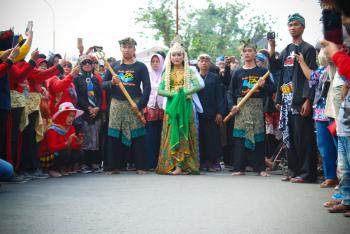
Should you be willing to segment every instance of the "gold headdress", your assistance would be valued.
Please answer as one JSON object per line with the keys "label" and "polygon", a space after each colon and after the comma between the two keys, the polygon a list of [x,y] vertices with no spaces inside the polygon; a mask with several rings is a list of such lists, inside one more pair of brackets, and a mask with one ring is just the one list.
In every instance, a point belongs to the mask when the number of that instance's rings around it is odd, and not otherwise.
{"label": "gold headdress", "polygon": [[165,59],[165,89],[166,91],[170,91],[170,81],[171,67],[172,69],[171,62],[171,54],[173,53],[180,52],[184,54],[184,88],[187,90],[191,89],[190,88],[190,80],[191,76],[190,71],[188,60],[188,56],[182,44],[181,38],[177,34],[171,43],[171,46]]}

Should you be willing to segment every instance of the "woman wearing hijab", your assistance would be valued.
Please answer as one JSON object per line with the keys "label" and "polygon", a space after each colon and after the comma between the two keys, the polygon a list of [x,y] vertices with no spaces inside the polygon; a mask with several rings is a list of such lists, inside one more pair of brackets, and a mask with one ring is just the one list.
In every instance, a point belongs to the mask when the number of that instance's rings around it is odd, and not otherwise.
{"label": "woman wearing hijab", "polygon": [[146,128],[146,137],[145,137],[148,159],[150,171],[157,166],[159,153],[162,124],[164,114],[163,105],[163,97],[158,94],[158,88],[162,78],[163,67],[164,63],[164,58],[159,54],[153,54],[151,57],[151,65],[149,69],[149,72],[151,84],[151,92],[147,106],[145,109],[145,117],[147,121]]}

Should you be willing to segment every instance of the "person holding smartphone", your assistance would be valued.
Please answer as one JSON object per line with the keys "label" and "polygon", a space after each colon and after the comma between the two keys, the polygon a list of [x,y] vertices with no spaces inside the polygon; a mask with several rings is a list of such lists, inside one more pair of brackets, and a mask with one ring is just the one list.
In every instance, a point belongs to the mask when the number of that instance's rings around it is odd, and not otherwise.
{"label": "person holding smartphone", "polygon": [[312,104],[315,94],[315,87],[310,87],[297,59],[298,54],[302,54],[308,67],[313,70],[317,69],[316,60],[316,51],[314,47],[303,40],[302,36],[305,29],[305,18],[299,14],[288,15],[288,29],[293,41],[283,51],[278,59],[275,58],[275,40],[271,39],[269,41],[270,48],[271,66],[281,69],[281,77],[279,81],[277,92],[276,105],[277,109],[281,110],[280,121],[280,128],[283,132],[283,140],[287,147],[287,155],[289,172],[289,176],[283,178],[283,181],[290,181],[295,183],[314,182],[317,178],[317,164],[316,145],[314,129],[314,121],[312,118]]}

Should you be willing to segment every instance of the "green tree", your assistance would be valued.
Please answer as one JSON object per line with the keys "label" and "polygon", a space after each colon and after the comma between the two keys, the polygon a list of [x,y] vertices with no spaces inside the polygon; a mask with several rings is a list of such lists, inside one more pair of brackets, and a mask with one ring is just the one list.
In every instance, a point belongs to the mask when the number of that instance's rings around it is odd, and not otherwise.
{"label": "green tree", "polygon": [[[239,55],[239,51],[243,41],[248,41],[255,43],[262,39],[267,31],[268,26],[274,24],[270,16],[262,15],[250,16],[247,9],[252,9],[246,4],[242,4],[237,2],[229,3],[222,5],[216,5],[209,0],[207,8],[193,10],[186,13],[186,17],[181,17],[180,26],[182,37],[185,45],[188,49],[191,58],[195,58],[199,54],[204,52],[209,54],[214,57],[220,55]],[[171,40],[174,36],[175,28],[175,1],[158,0],[150,0],[148,7],[138,11],[136,21],[138,23],[142,22],[147,27],[154,30],[154,38],[157,40],[162,40],[166,45],[170,45]],[[184,6],[181,6],[181,12],[185,11]]]}

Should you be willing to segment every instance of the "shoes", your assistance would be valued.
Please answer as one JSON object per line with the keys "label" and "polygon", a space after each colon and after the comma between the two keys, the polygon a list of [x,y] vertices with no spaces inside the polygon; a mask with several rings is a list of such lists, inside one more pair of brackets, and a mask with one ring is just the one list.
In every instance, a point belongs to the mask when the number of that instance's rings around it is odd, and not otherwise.
{"label": "shoes", "polygon": [[12,177],[6,182],[11,183],[13,183],[20,184],[29,182],[30,180],[27,179],[21,175],[17,175]]}
{"label": "shoes", "polygon": [[79,171],[79,173],[83,174],[87,174],[93,172],[87,167],[82,167]]}
{"label": "shoes", "polygon": [[31,175],[33,178],[38,179],[48,179],[50,177],[47,173],[43,173],[42,171],[38,169],[39,170],[37,170],[33,173]]}
{"label": "shoes", "polygon": [[58,177],[62,177],[62,173],[61,175],[58,171],[52,170],[51,170],[47,173],[52,177],[57,178]]}
{"label": "shoes", "polygon": [[218,171],[214,168],[211,167],[207,169],[207,172],[216,172]]}
{"label": "shoes", "polygon": [[338,185],[338,181],[337,180],[327,179],[325,181],[320,184],[320,188],[325,188],[334,187]]}
{"label": "shoes", "polygon": [[327,210],[330,212],[331,213],[345,213],[350,212],[350,205],[338,204],[339,205],[335,205]]}
{"label": "shoes", "polygon": [[344,214],[345,217],[350,217],[350,212],[347,212],[345,213]]}
{"label": "shoes", "polygon": [[94,173],[102,173],[104,171],[103,168],[99,167],[95,168],[93,170]]}

